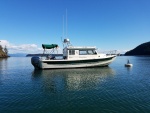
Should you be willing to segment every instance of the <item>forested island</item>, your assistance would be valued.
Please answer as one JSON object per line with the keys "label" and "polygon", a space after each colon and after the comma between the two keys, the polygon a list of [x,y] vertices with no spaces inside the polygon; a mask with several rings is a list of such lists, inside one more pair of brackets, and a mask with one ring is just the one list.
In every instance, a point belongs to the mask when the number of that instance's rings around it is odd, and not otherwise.
{"label": "forested island", "polygon": [[4,49],[0,44],[0,58],[5,58],[10,57],[8,55],[8,51],[6,47],[6,45]]}
{"label": "forested island", "polygon": [[145,42],[147,43],[144,43],[138,46],[132,50],[129,51],[125,53],[125,56],[129,56],[140,55],[150,55],[150,42]]}

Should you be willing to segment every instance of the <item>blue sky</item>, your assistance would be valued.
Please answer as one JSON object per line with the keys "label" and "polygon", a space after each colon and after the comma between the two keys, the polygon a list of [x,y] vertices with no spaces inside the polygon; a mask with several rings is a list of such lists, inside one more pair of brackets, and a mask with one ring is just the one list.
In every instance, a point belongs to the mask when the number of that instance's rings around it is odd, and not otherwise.
{"label": "blue sky", "polygon": [[[96,46],[101,50],[116,50],[123,51],[132,49],[142,43],[150,41],[150,0],[0,0],[0,35],[1,45],[7,45],[10,53],[26,52],[26,53],[35,52],[39,52],[41,49],[41,44],[46,43],[56,43],[62,48],[61,38],[63,34],[63,18],[66,14],[66,8],[67,10],[67,37],[69,37],[71,42],[74,46]],[[27,51],[31,48],[34,51]],[[17,51],[17,47],[22,49]]]}

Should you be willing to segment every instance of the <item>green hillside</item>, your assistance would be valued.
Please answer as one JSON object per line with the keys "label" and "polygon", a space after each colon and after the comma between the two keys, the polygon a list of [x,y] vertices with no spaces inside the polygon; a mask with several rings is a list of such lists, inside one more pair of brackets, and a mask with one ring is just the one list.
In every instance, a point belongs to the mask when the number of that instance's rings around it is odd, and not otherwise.
{"label": "green hillside", "polygon": [[126,56],[135,55],[150,55],[150,42],[145,42],[147,43],[144,43],[138,46],[132,50],[129,51],[125,53]]}

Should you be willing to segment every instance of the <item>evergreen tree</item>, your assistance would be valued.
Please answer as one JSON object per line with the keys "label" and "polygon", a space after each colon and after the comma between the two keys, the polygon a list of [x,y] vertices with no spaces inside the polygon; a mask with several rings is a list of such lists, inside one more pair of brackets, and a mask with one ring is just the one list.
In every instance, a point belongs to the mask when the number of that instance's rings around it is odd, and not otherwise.
{"label": "evergreen tree", "polygon": [[0,44],[0,50],[4,49],[3,48]]}
{"label": "evergreen tree", "polygon": [[6,46],[5,45],[4,51],[7,55],[8,54],[8,50]]}

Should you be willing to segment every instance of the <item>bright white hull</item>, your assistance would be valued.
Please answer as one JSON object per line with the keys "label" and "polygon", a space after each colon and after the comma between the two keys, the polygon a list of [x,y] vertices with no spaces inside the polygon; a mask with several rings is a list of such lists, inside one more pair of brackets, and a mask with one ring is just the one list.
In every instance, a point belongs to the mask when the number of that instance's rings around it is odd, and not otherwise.
{"label": "bright white hull", "polygon": [[32,59],[31,61],[33,66],[37,69],[60,69],[71,68],[75,68],[90,67],[96,67],[103,66],[107,66],[116,58],[115,54],[114,56],[108,56],[105,58],[90,59],[84,60],[43,60],[36,58],[38,59]]}
{"label": "bright white hull", "polygon": [[134,65],[130,64],[125,64],[125,67],[132,67]]}

